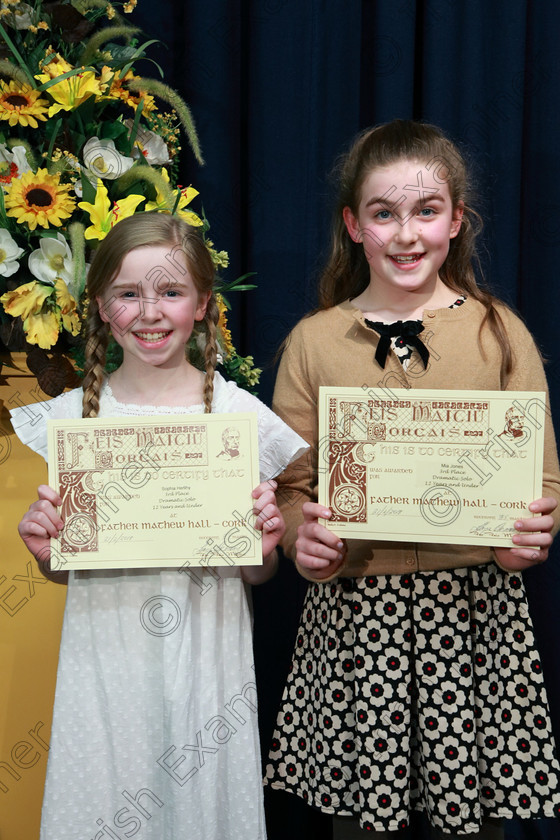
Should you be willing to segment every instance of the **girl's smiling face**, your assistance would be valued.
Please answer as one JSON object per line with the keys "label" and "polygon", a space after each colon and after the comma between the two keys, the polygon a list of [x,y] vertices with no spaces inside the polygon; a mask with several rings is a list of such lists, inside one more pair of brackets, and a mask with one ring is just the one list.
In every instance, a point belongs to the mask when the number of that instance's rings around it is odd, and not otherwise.
{"label": "girl's smiling face", "polygon": [[391,296],[396,292],[433,291],[439,279],[438,272],[447,256],[451,239],[459,233],[463,212],[461,207],[453,207],[447,182],[438,177],[438,168],[428,169],[424,161],[402,160],[388,166],[372,170],[363,182],[356,216],[348,206],[344,208],[343,215],[349,235],[356,242],[361,242],[370,268],[370,280],[378,292]]}
{"label": "girl's smiling face", "polygon": [[126,362],[136,361],[152,366],[171,368],[185,363],[185,346],[191,336],[195,322],[204,318],[210,293],[199,293],[189,273],[184,257],[172,244],[137,248],[129,252],[123,260],[118,273],[101,296],[97,298],[101,319],[110,324],[113,337],[122,348]]}

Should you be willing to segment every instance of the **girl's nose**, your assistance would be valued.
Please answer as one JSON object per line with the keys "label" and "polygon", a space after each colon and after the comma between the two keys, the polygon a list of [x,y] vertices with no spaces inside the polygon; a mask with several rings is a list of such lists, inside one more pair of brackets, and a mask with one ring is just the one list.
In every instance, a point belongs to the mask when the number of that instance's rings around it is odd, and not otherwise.
{"label": "girl's nose", "polygon": [[145,320],[157,320],[161,316],[159,303],[161,302],[157,296],[151,297],[143,297],[141,301],[141,317]]}
{"label": "girl's nose", "polygon": [[408,218],[398,221],[398,227],[395,233],[395,240],[401,242],[415,242],[418,238],[419,233],[418,230],[418,221],[416,215],[414,213]]}

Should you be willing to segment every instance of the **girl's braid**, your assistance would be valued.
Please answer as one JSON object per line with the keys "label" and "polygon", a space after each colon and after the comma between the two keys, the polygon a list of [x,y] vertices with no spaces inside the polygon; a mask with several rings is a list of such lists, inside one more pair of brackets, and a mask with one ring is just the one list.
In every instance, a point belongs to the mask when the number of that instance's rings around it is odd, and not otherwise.
{"label": "girl's braid", "polygon": [[86,344],[84,368],[82,417],[97,417],[99,412],[99,401],[101,389],[105,374],[104,370],[107,346],[109,341],[109,324],[103,322],[99,314],[98,304],[94,298],[89,301],[86,334]]}
{"label": "girl's braid", "polygon": [[214,384],[214,374],[217,362],[217,325],[219,317],[219,310],[213,293],[208,302],[204,320],[206,328],[207,336],[205,351],[205,368],[206,372],[204,384],[204,404],[206,413],[211,413]]}

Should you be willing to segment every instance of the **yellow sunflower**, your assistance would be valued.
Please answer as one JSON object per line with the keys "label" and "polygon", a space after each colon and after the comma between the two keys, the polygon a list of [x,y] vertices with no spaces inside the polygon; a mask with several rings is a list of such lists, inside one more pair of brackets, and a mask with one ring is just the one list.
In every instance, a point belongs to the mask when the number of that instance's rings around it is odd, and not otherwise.
{"label": "yellow sunflower", "polygon": [[46,121],[46,114],[49,102],[41,98],[40,93],[32,89],[30,85],[18,83],[12,80],[8,83],[0,80],[0,120],[7,120],[10,126],[21,125],[25,127],[38,128],[38,119]]}
{"label": "yellow sunflower", "polygon": [[46,169],[39,169],[37,173],[27,172],[19,178],[13,180],[4,198],[7,215],[15,217],[18,223],[27,224],[30,230],[35,230],[38,224],[46,229],[50,224],[59,227],[65,219],[71,217],[76,205],[75,200],[68,195],[70,185],[59,184],[60,174],[50,175]]}

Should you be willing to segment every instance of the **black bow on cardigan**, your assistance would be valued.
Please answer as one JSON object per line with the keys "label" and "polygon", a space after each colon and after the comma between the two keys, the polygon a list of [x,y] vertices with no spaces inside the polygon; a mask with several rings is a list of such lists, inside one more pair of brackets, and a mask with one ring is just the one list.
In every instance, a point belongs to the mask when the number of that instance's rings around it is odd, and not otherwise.
{"label": "black bow on cardigan", "polygon": [[407,345],[417,349],[425,368],[427,367],[429,356],[429,350],[419,337],[419,334],[425,329],[421,321],[398,321],[390,324],[386,324],[379,322],[373,322],[365,319],[366,324],[380,334],[380,338],[375,355],[376,360],[383,369],[391,346],[390,338],[401,337]]}

